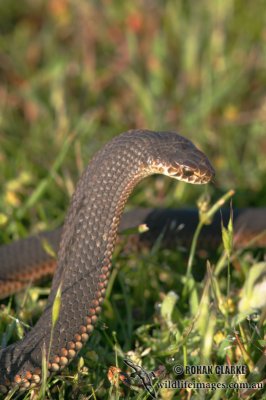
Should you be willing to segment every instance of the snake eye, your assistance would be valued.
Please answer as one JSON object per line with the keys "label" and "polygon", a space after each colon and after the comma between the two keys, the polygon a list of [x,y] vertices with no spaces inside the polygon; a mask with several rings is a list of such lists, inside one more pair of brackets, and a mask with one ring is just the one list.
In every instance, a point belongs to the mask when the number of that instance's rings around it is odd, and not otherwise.
{"label": "snake eye", "polygon": [[194,175],[194,171],[189,169],[183,169],[183,176],[186,177],[190,177]]}

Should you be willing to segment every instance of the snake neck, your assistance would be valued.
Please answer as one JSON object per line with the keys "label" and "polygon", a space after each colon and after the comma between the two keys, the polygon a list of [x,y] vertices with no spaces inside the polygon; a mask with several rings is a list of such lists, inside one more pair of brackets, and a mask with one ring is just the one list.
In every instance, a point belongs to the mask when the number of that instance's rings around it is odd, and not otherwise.
{"label": "snake neck", "polygon": [[[63,287],[68,286],[68,277],[73,271],[76,281],[84,277],[84,263],[88,272],[95,274],[104,265],[109,264],[115,244],[119,222],[127,199],[137,183],[143,178],[153,173],[144,163],[144,157],[140,158],[136,156],[135,151],[129,155],[128,149],[121,146],[112,151],[112,156],[106,157],[106,149],[98,154],[89,165],[79,181],[75,194],[72,199],[70,207],[63,230],[58,257],[58,269],[54,278],[51,296],[51,301],[58,284],[63,281]],[[73,285],[73,278],[71,274],[69,284]],[[119,170],[119,174],[113,174]],[[78,268],[81,263],[82,269]]]}
{"label": "snake neck", "polygon": [[[0,365],[8,365],[5,378],[11,380],[16,376],[23,377],[42,365],[42,353],[44,347],[50,356],[48,366],[50,371],[57,371],[63,368],[76,354],[87,340],[97,320],[97,316],[100,312],[110,272],[111,258],[116,240],[118,225],[126,201],[136,184],[144,177],[152,173],[147,164],[145,151],[140,141],[136,141],[136,145],[117,141],[113,146],[107,146],[95,156],[81,177],[71,203],[63,230],[58,257],[58,267],[54,277],[51,291],[45,311],[35,326],[25,337],[22,341],[0,352]],[[59,285],[61,285],[61,303],[59,316],[57,322],[52,326],[52,310],[54,301]],[[50,341],[52,331],[52,341]]]}

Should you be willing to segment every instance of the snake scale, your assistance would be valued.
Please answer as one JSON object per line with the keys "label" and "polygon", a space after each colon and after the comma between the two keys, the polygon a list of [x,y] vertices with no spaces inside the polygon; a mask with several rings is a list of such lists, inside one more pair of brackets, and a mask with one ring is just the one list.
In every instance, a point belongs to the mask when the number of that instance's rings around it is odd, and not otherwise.
{"label": "snake scale", "polygon": [[[122,240],[123,252],[135,252],[144,248],[148,249],[152,247],[159,241],[162,248],[166,248],[183,251],[190,247],[194,233],[199,223],[199,213],[197,209],[192,208],[165,209],[161,208],[139,208],[125,212],[122,216],[119,228],[118,242]],[[37,235],[18,240],[8,244],[0,246],[0,299],[4,298],[48,276],[53,277],[57,264],[56,260],[52,254],[45,249],[45,242],[49,244],[57,255],[58,251],[62,229],[58,228],[52,231],[42,232]],[[266,208],[260,208],[251,208],[233,209],[234,240],[234,248],[257,247],[266,248]],[[222,241],[221,228],[221,216],[225,226],[227,227],[231,212],[230,208],[223,208],[214,214],[209,224],[203,226],[198,239],[198,247],[204,256],[211,251],[216,250]],[[149,229],[138,234],[136,230],[136,226],[145,226]],[[131,232],[127,235],[123,235],[124,232]]]}
{"label": "snake scale", "polygon": [[145,130],[131,130],[116,137],[104,146],[94,157],[80,178],[73,196],[63,229],[59,249],[57,266],[46,308],[36,325],[26,335],[21,341],[0,350],[0,388],[3,393],[15,386],[25,389],[39,385],[41,380],[42,353],[44,348],[48,352],[52,326],[51,317],[52,308],[59,285],[62,289],[61,306],[59,316],[54,328],[48,363],[48,372],[57,372],[63,369],[77,354],[91,334],[100,312],[110,272],[111,259],[116,239],[119,222],[126,201],[136,184],[145,177],[154,174],[163,174],[173,178],[196,184],[206,184],[214,177],[214,171],[206,156],[187,139],[174,132],[156,132]]}

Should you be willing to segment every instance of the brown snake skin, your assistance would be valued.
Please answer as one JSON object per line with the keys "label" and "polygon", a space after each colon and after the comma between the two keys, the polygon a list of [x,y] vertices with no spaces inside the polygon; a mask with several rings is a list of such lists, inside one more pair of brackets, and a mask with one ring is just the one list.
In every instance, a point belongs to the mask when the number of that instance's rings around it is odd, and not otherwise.
{"label": "brown snake skin", "polygon": [[51,292],[44,312],[34,328],[20,341],[0,351],[0,387],[3,392],[14,386],[26,389],[38,385],[41,379],[42,351],[45,347],[47,355],[51,332],[51,312],[57,290],[60,284],[62,288],[61,306],[58,320],[54,327],[48,367],[50,372],[60,371],[70,362],[88,339],[97,320],[97,316],[100,312],[110,272],[111,258],[116,240],[118,225],[126,201],[136,184],[145,177],[152,174],[159,173],[188,182],[201,184],[209,182],[214,177],[214,171],[205,155],[201,152],[188,140],[173,132],[155,132],[144,130],[133,130],[116,137],[96,154],[80,179],[72,199],[64,226],[58,254],[58,266],[53,280]]}
{"label": "brown snake skin", "polygon": [[[178,249],[190,247],[194,233],[199,222],[198,210],[193,208],[165,209],[151,209],[139,208],[122,214],[119,230],[120,235],[118,240],[123,242],[123,252],[135,252],[143,247],[150,248],[159,240],[162,248]],[[47,276],[53,277],[57,263],[55,258],[45,249],[44,243],[47,241],[57,255],[59,246],[62,229],[59,228],[53,231],[43,232],[38,235],[19,240],[6,245],[0,246],[0,299],[8,296]],[[244,208],[233,210],[234,240],[234,248],[253,247],[261,247],[266,248],[266,208]],[[214,215],[210,224],[203,226],[198,241],[198,249],[208,251],[216,250],[222,241],[221,228],[221,217],[225,226],[229,223],[230,208],[223,208]],[[148,230],[140,234],[136,234],[136,228],[141,225],[146,225]],[[131,230],[129,235],[122,234]]]}

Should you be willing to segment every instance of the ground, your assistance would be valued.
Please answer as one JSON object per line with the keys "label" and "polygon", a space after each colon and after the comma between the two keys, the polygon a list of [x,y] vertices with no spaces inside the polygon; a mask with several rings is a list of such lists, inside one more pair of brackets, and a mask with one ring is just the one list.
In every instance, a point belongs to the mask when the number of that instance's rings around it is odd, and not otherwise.
{"label": "ground", "polygon": [[[216,1],[141,1],[131,2],[52,0],[26,0],[19,2],[0,2],[1,39],[0,88],[0,242],[7,243],[42,230],[55,228],[61,224],[78,177],[96,150],[118,133],[134,128],[146,128],[158,130],[175,130],[194,141],[208,156],[216,170],[216,182],[206,188],[183,184],[161,177],[151,178],[138,186],[129,201],[127,209],[137,206],[176,207],[187,205],[196,206],[199,197],[208,196],[212,205],[231,188],[235,190],[233,206],[264,206],[266,199],[266,133],[266,93],[266,52],[265,1],[245,2],[238,0]],[[114,267],[102,313],[95,332],[79,359],[61,376],[46,385],[51,398],[100,398],[145,398],[145,391],[110,384],[107,377],[108,367],[117,365],[125,372],[130,370],[121,360],[129,356],[148,371],[164,364],[170,378],[173,365],[245,364],[250,372],[261,361],[265,340],[265,311],[261,308],[243,314],[250,304],[257,304],[259,299],[249,299],[259,291],[254,286],[266,270],[262,250],[253,251],[246,249],[222,269],[223,245],[213,254],[193,258],[193,275],[186,274],[189,251],[184,253],[156,248],[150,253],[124,255],[118,248],[113,259]],[[31,324],[43,306],[48,286],[33,288],[3,303],[0,321],[3,342],[22,336],[26,324]],[[232,389],[209,391],[185,389],[163,389],[159,395],[164,399],[235,399],[245,394]],[[233,382],[246,381],[242,375],[229,376],[213,374],[193,376],[200,382]],[[262,391],[256,390],[246,394],[246,398],[263,398]],[[260,382],[264,375],[252,373],[251,382]],[[228,259],[237,254],[236,250],[227,245]],[[16,323],[8,315],[17,316],[20,322]]]}

